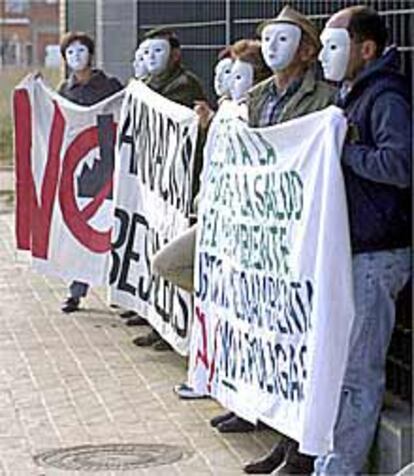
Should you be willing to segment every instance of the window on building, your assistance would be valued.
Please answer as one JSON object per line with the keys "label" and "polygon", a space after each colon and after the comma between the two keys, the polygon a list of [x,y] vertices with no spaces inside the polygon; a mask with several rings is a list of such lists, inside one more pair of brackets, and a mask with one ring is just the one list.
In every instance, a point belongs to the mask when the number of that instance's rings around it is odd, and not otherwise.
{"label": "window on building", "polygon": [[27,66],[31,66],[33,63],[33,46],[31,43],[27,43],[25,46],[26,54],[26,64]]}
{"label": "window on building", "polygon": [[27,9],[29,6],[29,0],[5,0],[5,11],[8,13],[24,13]]}

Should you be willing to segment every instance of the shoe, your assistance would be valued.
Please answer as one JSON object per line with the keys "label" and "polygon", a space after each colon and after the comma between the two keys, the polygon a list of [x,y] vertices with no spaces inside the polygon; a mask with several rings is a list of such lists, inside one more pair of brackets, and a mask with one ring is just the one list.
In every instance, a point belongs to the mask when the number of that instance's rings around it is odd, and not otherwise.
{"label": "shoe", "polygon": [[80,298],[68,297],[64,302],[61,307],[61,311],[65,313],[71,313],[76,311],[79,310],[80,300]]}
{"label": "shoe", "polygon": [[148,321],[143,318],[137,315],[134,316],[136,317],[131,317],[126,320],[125,324],[128,326],[141,326],[148,325]]}
{"label": "shoe", "polygon": [[245,465],[243,469],[245,473],[250,474],[269,474],[280,466],[285,460],[289,446],[292,441],[291,439],[283,436],[281,440],[273,447],[269,453],[262,458],[249,464]]}
{"label": "shoe", "polygon": [[230,418],[218,424],[217,428],[220,433],[236,433],[240,432],[242,433],[247,432],[254,431],[256,427],[252,424],[234,415]]}
{"label": "shoe", "polygon": [[232,412],[226,412],[228,413],[221,414],[217,416],[212,418],[210,421],[210,423],[212,427],[216,427],[221,423],[231,418],[236,415]]}
{"label": "shoe", "polygon": [[160,338],[159,340],[152,345],[152,348],[156,351],[164,351],[173,350],[172,346],[169,344],[164,340]]}
{"label": "shoe", "polygon": [[143,347],[148,347],[161,340],[161,338],[158,333],[154,330],[152,330],[147,334],[143,336],[139,336],[133,339],[132,341],[136,346]]}
{"label": "shoe", "polygon": [[310,475],[313,473],[315,457],[302,454],[298,452],[298,445],[295,441],[290,446],[288,450],[286,460],[284,464],[276,470],[273,474],[282,476],[283,475],[290,475],[294,474],[305,475]]}
{"label": "shoe", "polygon": [[120,313],[119,316],[124,319],[128,319],[137,316],[137,313],[135,311],[131,310],[127,310]]}
{"label": "shoe", "polygon": [[182,384],[174,386],[173,389],[174,393],[181,399],[187,400],[194,399],[199,399],[208,398],[208,395],[198,394],[200,393],[195,392],[193,388],[187,384],[186,383],[182,383]]}

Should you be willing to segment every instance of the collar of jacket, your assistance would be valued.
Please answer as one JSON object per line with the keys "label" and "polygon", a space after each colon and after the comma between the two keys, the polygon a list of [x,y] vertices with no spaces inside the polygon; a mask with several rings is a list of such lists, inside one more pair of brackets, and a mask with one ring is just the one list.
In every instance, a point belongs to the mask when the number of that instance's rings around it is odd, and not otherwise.
{"label": "collar of jacket", "polygon": [[74,73],[71,73],[68,80],[68,88],[71,89],[78,86],[83,86],[87,85],[93,87],[98,86],[98,88],[102,80],[106,79],[106,76],[102,70],[97,69],[93,69],[92,72],[90,79],[85,83],[81,83],[79,81],[78,82]]}
{"label": "collar of jacket", "polygon": [[[310,67],[305,73],[300,87],[288,101],[284,108],[282,115],[285,118],[290,117],[292,111],[295,110],[304,97],[314,92],[317,86],[316,74],[314,67]],[[252,124],[258,125],[260,120],[260,114],[267,98],[265,91],[269,86],[270,83],[274,81],[274,76],[266,80],[255,87],[248,93],[248,105],[254,105],[254,109],[249,112],[250,119]]]}
{"label": "collar of jacket", "polygon": [[157,92],[161,92],[166,86],[182,73],[183,71],[181,64],[172,66],[166,70],[162,73],[158,75],[151,76],[147,84],[153,89]]}
{"label": "collar of jacket", "polygon": [[[294,96],[296,97],[295,104],[296,104],[307,94],[313,92],[316,86],[316,76],[313,66],[305,72],[301,85],[298,90]],[[250,89],[248,93],[248,98],[253,99],[259,96],[263,96],[266,90],[271,86],[274,81],[274,75]]]}
{"label": "collar of jacket", "polygon": [[395,46],[390,46],[381,57],[375,60],[365,67],[357,76],[351,87],[343,95],[343,97],[338,97],[338,101],[342,106],[346,106],[354,97],[358,97],[365,88],[367,88],[372,82],[377,80],[381,77],[388,77],[396,84],[401,87],[401,91],[406,93],[407,85],[403,75],[399,72],[400,66],[400,61],[399,54]]}

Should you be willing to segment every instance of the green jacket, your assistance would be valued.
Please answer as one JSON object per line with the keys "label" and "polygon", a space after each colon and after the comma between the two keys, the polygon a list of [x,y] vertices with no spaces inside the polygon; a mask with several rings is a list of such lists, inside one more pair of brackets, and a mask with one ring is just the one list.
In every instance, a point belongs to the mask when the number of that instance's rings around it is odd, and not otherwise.
{"label": "green jacket", "polygon": [[[316,79],[314,69],[310,68],[306,73],[299,89],[289,100],[285,106],[278,120],[278,123],[299,117],[325,108],[333,103],[335,94],[335,88],[322,81]],[[259,126],[263,108],[265,104],[268,94],[268,89],[274,78],[272,77],[263,81],[249,91],[247,100],[248,104],[249,124],[252,128]]]}
{"label": "green jacket", "polygon": [[179,65],[162,73],[161,75],[150,77],[146,83],[149,87],[166,98],[191,108],[194,106],[194,101],[199,100],[206,100],[206,96],[203,90],[200,80],[191,72]]}
{"label": "green jacket", "polygon": [[[182,104],[192,109],[196,100],[207,100],[206,96],[200,81],[194,74],[179,65],[172,69],[169,69],[160,75],[151,77],[151,75],[145,83],[152,89],[161,95],[172,101]],[[194,199],[198,192],[200,183],[199,181],[203,163],[203,151],[205,140],[205,134],[199,129],[198,134],[192,176],[192,198]]]}

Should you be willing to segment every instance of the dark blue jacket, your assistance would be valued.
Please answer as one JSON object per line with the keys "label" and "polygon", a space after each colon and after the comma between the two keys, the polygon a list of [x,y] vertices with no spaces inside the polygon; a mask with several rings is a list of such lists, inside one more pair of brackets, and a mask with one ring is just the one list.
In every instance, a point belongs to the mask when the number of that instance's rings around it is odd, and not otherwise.
{"label": "dark blue jacket", "polygon": [[408,89],[403,76],[399,72],[398,52],[392,48],[362,71],[345,97],[338,96],[338,105],[343,108],[350,124],[349,137],[344,148],[342,160],[349,212],[352,249],[354,253],[369,252],[410,246],[411,240],[411,109]]}

